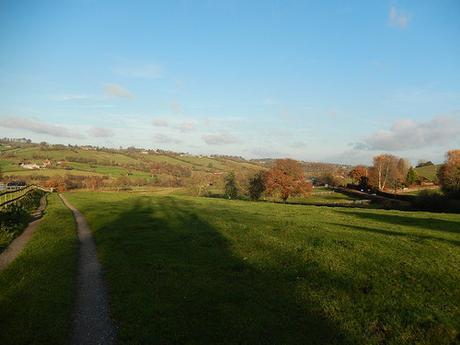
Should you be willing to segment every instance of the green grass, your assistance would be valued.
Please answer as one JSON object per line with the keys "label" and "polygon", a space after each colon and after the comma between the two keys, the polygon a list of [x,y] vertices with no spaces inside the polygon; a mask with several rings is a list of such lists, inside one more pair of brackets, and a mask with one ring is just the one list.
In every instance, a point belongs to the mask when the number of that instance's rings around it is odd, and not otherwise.
{"label": "green grass", "polygon": [[460,215],[288,205],[173,196],[142,196],[126,193],[80,193],[67,193],[68,199],[85,214],[94,232],[99,254],[108,280],[112,314],[117,324],[119,344],[434,344],[453,344],[459,341],[460,317]]}
{"label": "green grass", "polygon": [[310,196],[306,197],[292,197],[288,199],[288,202],[296,203],[309,204],[348,204],[360,199],[360,198],[335,191],[331,189],[319,187],[314,189]]}
{"label": "green grass", "polygon": [[422,166],[424,167],[415,168],[415,170],[418,176],[424,177],[432,181],[434,181],[438,178],[436,176],[437,172],[437,168],[438,169],[440,165],[431,165],[429,166]]}
{"label": "green grass", "polygon": [[0,273],[0,344],[65,344],[70,342],[71,326],[74,305],[77,262],[77,245],[75,224],[70,212],[62,203],[57,195],[48,195],[49,205],[43,220],[19,257],[4,271]]}
{"label": "green grass", "polygon": [[8,160],[2,159],[0,159],[0,168],[3,173],[10,171],[20,170],[24,168],[22,168],[13,162]]}
{"label": "green grass", "polygon": [[[18,164],[24,161],[40,164],[46,159],[50,159],[54,164],[58,161],[64,161],[76,170],[94,174],[110,176],[114,178],[125,175],[129,166],[132,173],[131,177],[149,178],[151,174],[147,171],[138,171],[133,169],[140,169],[152,163],[165,163],[182,166],[190,169],[202,171],[256,171],[263,168],[250,162],[236,162],[229,159],[217,158],[161,154],[149,154],[117,152],[109,152],[70,148],[49,148],[43,149],[37,144],[32,146],[9,148],[8,150],[0,149],[0,167],[3,172],[10,172],[9,176],[17,174],[21,176],[28,175]],[[45,171],[44,176],[63,175],[67,170],[57,169],[50,173],[51,169],[44,169],[39,171]],[[85,163],[85,158],[88,163]]]}
{"label": "green grass", "polygon": [[100,176],[100,174],[95,172],[78,170],[54,169],[44,169],[34,170],[22,169],[21,171],[17,171],[7,172],[4,173],[5,176],[31,177],[43,176],[47,177],[60,176],[70,175],[79,176]]}

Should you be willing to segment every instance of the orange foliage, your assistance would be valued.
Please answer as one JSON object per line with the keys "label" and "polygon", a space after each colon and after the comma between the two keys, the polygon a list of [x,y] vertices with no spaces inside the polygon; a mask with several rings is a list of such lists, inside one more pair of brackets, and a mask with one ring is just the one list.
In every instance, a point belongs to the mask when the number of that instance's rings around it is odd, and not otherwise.
{"label": "orange foliage", "polygon": [[267,192],[272,195],[276,194],[280,196],[283,201],[285,201],[291,196],[304,195],[312,191],[312,184],[305,180],[304,172],[301,164],[297,161],[290,159],[280,159],[275,161],[275,165],[267,172],[266,182]]}

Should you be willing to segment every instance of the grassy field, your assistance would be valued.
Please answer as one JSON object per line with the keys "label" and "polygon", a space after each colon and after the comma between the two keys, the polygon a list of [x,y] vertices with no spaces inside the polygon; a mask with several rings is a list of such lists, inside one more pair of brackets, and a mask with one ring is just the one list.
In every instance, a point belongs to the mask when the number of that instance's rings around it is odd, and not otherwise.
{"label": "grassy field", "polygon": [[342,193],[329,188],[323,187],[315,187],[310,196],[306,197],[292,197],[288,199],[289,203],[314,204],[322,204],[326,205],[335,204],[349,204],[361,199],[358,197]]}
{"label": "grassy field", "polygon": [[76,230],[71,213],[62,203],[57,195],[49,195],[48,199],[49,205],[43,220],[19,257],[4,271],[0,273],[0,344],[65,344],[70,342],[71,320],[74,306],[75,284],[77,264],[77,249]]}
{"label": "grassy field", "polygon": [[415,170],[418,176],[421,176],[426,178],[432,181],[435,181],[437,177],[436,178],[437,170],[440,165],[432,165],[428,166],[425,166],[417,168],[415,168]]}
{"label": "grassy field", "polygon": [[173,196],[144,195],[124,193],[80,193],[67,193],[69,200],[84,213],[94,232],[100,258],[105,269],[110,291],[111,311],[118,326],[118,336],[120,344],[456,344],[460,338],[460,215],[287,205]]}

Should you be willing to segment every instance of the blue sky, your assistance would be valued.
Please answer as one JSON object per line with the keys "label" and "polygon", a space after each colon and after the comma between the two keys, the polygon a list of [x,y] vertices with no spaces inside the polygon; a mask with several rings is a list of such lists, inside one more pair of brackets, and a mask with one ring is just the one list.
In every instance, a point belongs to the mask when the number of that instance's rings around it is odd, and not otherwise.
{"label": "blue sky", "polygon": [[110,147],[135,146],[204,154],[215,153],[241,155],[248,158],[273,157],[289,157],[306,160],[351,163],[369,163],[372,156],[382,152],[390,152],[413,160],[426,159],[441,161],[446,150],[460,147],[460,1],[237,1],[4,1],[0,1],[0,136],[29,138],[54,143],[91,144]]}

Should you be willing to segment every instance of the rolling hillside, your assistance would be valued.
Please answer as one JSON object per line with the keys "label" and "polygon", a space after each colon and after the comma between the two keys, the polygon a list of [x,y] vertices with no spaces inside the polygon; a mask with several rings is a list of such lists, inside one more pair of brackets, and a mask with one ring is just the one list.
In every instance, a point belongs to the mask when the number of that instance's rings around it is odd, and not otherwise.
{"label": "rolling hillside", "polygon": [[440,164],[438,164],[436,165],[423,166],[421,167],[415,168],[415,170],[418,175],[419,176],[424,177],[431,181],[436,181],[437,177],[436,179],[437,169],[439,168]]}
{"label": "rolling hillside", "polygon": [[[151,176],[152,169],[168,168],[169,170],[180,169],[191,172],[222,173],[233,171],[255,171],[260,170],[261,166],[255,163],[230,157],[204,156],[198,156],[168,152],[130,148],[131,149],[105,149],[90,147],[74,147],[59,145],[44,145],[28,143],[7,142],[9,143],[0,143],[0,167],[4,176],[26,176],[30,175],[51,176],[70,174],[78,176],[85,176],[92,175],[113,178],[124,176],[142,177],[147,178]],[[41,167],[36,169],[27,169],[23,165],[31,167],[35,164]]]}

